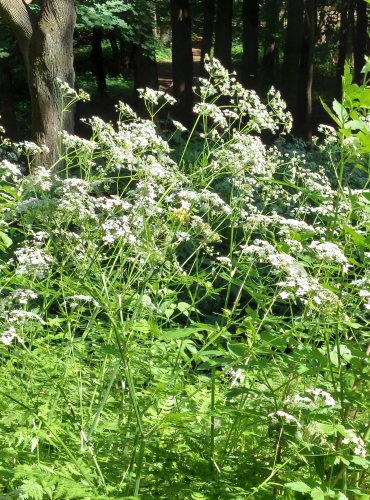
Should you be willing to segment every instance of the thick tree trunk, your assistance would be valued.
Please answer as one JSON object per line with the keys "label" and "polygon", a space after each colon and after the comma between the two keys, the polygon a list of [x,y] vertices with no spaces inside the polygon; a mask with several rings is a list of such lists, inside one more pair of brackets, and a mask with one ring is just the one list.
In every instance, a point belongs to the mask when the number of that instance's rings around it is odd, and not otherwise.
{"label": "thick tree trunk", "polygon": [[222,63],[224,67],[230,70],[232,59],[231,55],[232,51],[232,27],[233,5],[233,0],[217,0],[216,13],[215,36],[214,56]]}
{"label": "thick tree trunk", "polygon": [[312,138],[312,92],[313,70],[313,58],[315,34],[316,14],[316,0],[306,0],[306,4],[304,24],[304,32],[302,42],[299,72],[298,93],[298,99],[296,108],[295,125],[295,133],[303,138],[310,143]]}
{"label": "thick tree trunk", "polygon": [[354,81],[361,84],[362,78],[361,71],[365,63],[365,55],[367,55],[368,47],[369,43],[368,40],[367,29],[368,25],[367,12],[367,3],[363,0],[356,0],[356,9],[357,17],[355,34],[354,47]]}
{"label": "thick tree trunk", "polygon": [[74,0],[44,0],[41,4],[41,10],[37,17],[28,9],[26,3],[21,0],[0,0],[0,13],[5,19],[13,33],[17,37],[27,70],[32,109],[32,124],[34,139],[37,144],[47,146],[50,152],[42,154],[37,160],[47,166],[53,165],[60,154],[60,131],[65,130],[72,133],[74,126],[74,118],[73,109],[63,114],[63,106],[68,98],[62,99],[58,79],[73,88],[75,76],[73,66],[73,34],[76,18]]}
{"label": "thick tree trunk", "polygon": [[132,52],[132,63],[134,71],[134,104],[138,113],[145,116],[147,113],[143,101],[138,98],[137,89],[147,87],[156,90],[159,88],[158,75],[158,71],[155,52],[153,49],[150,53],[145,47],[145,43],[156,37],[157,27],[155,4],[154,2],[147,2],[145,12],[143,12],[145,18],[149,21],[145,26],[145,30],[142,34],[141,43],[134,46]]}
{"label": "thick tree trunk", "polygon": [[73,132],[74,126],[74,110],[63,111],[66,100],[61,98],[60,86],[58,80],[67,83],[69,87],[74,88],[75,75],[73,65],[73,32],[76,18],[73,0],[46,1],[39,20],[34,29],[29,48],[29,83],[32,107],[32,123],[36,144],[45,144],[50,151],[41,158],[50,165],[54,163],[61,152],[59,147],[61,131]]}
{"label": "thick tree trunk", "polygon": [[215,7],[215,0],[204,0],[204,4],[203,25],[202,37],[201,50],[201,68],[204,69],[204,60],[206,54],[210,55],[212,47],[213,41],[214,29]]}
{"label": "thick tree trunk", "polygon": [[261,72],[262,80],[265,86],[270,86],[275,84],[276,74],[276,67],[278,63],[279,51],[279,39],[278,34],[280,26],[279,15],[281,6],[280,3],[275,0],[268,0],[265,5],[264,13],[264,17],[266,24],[266,34],[263,59],[262,61]]}
{"label": "thick tree trunk", "polygon": [[17,124],[15,110],[15,102],[13,92],[12,78],[9,57],[4,58],[0,58],[0,125],[4,127],[7,135],[9,137],[13,140],[17,140],[19,137],[17,130]]}
{"label": "thick tree trunk", "polygon": [[121,58],[119,45],[117,40],[117,36],[115,31],[110,31],[108,34],[108,38],[111,46],[112,54],[112,64],[109,72],[113,77],[117,77],[121,72]]}
{"label": "thick tree trunk", "polygon": [[338,99],[341,100],[342,90],[342,76],[344,72],[344,69],[347,52],[348,45],[349,23],[349,4],[348,0],[342,0],[340,14],[339,42],[338,54],[338,58],[336,72],[336,94]]}
{"label": "thick tree trunk", "polygon": [[242,72],[243,78],[243,83],[248,87],[254,88],[256,86],[258,65],[258,44],[259,22],[259,0],[243,0],[243,68]]}
{"label": "thick tree trunk", "polygon": [[303,26],[304,4],[304,0],[288,0],[287,7],[287,24],[285,44],[283,68],[282,81],[282,94],[287,103],[289,111],[293,113],[294,118],[296,105],[297,101],[298,83],[299,67],[302,42]]}
{"label": "thick tree trunk", "polygon": [[100,28],[94,28],[92,35],[92,43],[91,58],[94,66],[97,85],[99,93],[102,97],[105,93],[106,89],[106,76],[102,46],[103,30]]}
{"label": "thick tree trunk", "polygon": [[189,126],[192,119],[193,95],[193,62],[191,32],[191,18],[189,0],[171,0],[172,41],[172,60],[173,82],[173,93],[178,102],[177,110],[179,119]]}

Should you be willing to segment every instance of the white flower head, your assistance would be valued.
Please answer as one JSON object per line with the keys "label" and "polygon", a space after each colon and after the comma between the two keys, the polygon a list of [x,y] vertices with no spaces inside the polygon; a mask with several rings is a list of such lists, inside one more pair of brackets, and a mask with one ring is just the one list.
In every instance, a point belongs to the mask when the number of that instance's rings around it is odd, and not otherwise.
{"label": "white flower head", "polygon": [[279,418],[279,419],[284,421],[289,424],[293,423],[297,425],[297,427],[301,427],[301,425],[297,418],[290,414],[282,410],[278,410],[277,412],[271,413],[268,416],[271,418],[276,420],[278,416]]}
{"label": "white flower head", "polygon": [[0,335],[0,340],[4,345],[9,346],[11,345],[13,341],[17,341],[21,343],[23,343],[23,339],[18,335],[15,328],[11,327],[7,330],[3,331]]}

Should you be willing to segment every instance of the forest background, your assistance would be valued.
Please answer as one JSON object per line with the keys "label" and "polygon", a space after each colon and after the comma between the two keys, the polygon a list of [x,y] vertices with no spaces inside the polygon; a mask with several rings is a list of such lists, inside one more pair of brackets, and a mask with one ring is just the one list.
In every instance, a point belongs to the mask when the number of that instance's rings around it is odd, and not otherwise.
{"label": "forest background", "polygon": [[[294,133],[307,140],[311,138],[313,122],[317,125],[324,118],[319,98],[340,97],[342,76],[346,59],[353,60],[355,82],[360,83],[363,63],[369,48],[367,6],[365,0],[340,0],[329,2],[322,0],[260,1],[256,0],[160,1],[125,1],[109,0],[98,2],[88,0],[76,2],[54,2],[56,11],[61,10],[53,23],[44,22],[42,29],[34,30],[26,45],[31,45],[31,53],[15,40],[28,37],[31,24],[37,25],[37,14],[44,2],[0,1],[1,24],[0,47],[0,113],[9,136],[15,139],[30,138],[31,99],[33,110],[33,134],[37,142],[48,144],[47,131],[54,128],[48,96],[44,95],[42,106],[37,104],[36,92],[40,101],[43,91],[34,82],[59,74],[62,80],[74,83],[72,56],[74,55],[77,85],[92,93],[94,102],[89,106],[104,113],[105,118],[112,117],[115,101],[121,99],[139,108],[137,88],[169,89],[178,100],[177,115],[187,124],[192,121],[193,91],[193,76],[202,74],[205,54],[214,54],[227,69],[237,71],[239,81],[263,94],[272,84],[280,90],[294,118]],[[53,32],[55,49],[61,36],[69,38],[69,58],[55,55],[54,68],[43,66],[33,67],[37,60],[37,49],[44,55],[48,50],[36,41],[42,39],[42,31]],[[92,113],[81,106],[77,117]],[[74,35],[74,7],[77,11],[77,22]],[[192,47],[196,48],[196,65],[193,60]],[[72,133],[74,123],[65,126]],[[82,133],[81,126],[77,118],[78,131]]]}

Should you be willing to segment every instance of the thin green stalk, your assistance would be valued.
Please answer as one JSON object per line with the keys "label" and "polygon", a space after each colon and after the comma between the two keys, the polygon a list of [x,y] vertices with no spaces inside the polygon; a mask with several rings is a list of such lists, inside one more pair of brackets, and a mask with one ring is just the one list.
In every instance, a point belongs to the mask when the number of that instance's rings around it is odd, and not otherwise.
{"label": "thin green stalk", "polygon": [[215,409],[215,368],[212,368],[211,373],[211,405],[210,434],[210,465],[211,471],[215,471],[215,417],[214,413]]}
{"label": "thin green stalk", "polygon": [[94,419],[86,435],[87,441],[90,441],[91,437],[97,426],[102,412],[108,399],[112,386],[115,380],[121,365],[121,360],[119,360],[114,368],[107,387],[103,395],[103,397],[95,413]]}
{"label": "thin green stalk", "polygon": [[139,458],[138,456],[136,475],[135,481],[134,496],[136,497],[139,495],[140,485],[142,473],[143,465],[145,450],[145,440],[142,436],[139,451]]}

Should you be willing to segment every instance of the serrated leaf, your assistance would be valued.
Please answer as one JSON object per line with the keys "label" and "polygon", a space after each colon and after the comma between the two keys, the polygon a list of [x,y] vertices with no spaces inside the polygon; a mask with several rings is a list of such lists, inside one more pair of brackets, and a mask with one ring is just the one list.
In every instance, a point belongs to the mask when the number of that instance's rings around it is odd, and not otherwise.
{"label": "serrated leaf", "polygon": [[43,500],[44,495],[44,491],[41,485],[34,480],[32,479],[28,479],[30,480],[24,480],[22,484],[20,490],[21,488],[22,497],[23,499],[42,500]]}

